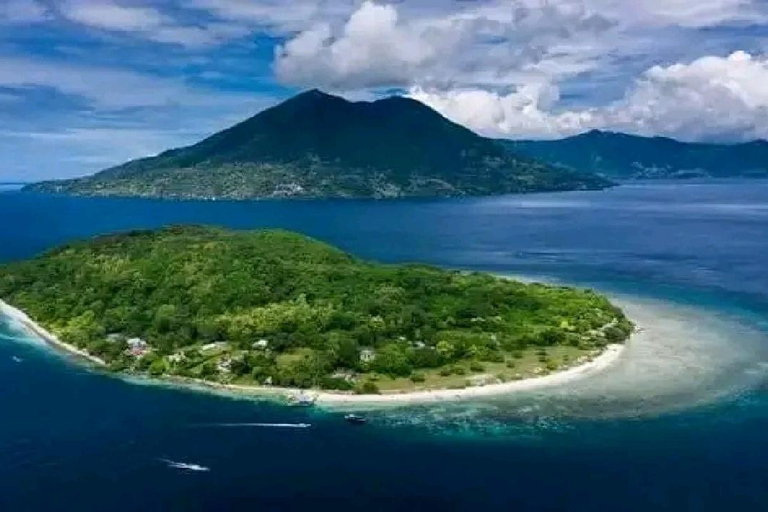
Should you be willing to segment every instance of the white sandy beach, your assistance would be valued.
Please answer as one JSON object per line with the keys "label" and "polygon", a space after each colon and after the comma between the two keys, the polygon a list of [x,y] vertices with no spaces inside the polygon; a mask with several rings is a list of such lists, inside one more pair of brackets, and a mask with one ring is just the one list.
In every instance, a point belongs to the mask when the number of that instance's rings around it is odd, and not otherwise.
{"label": "white sandy beach", "polygon": [[[280,397],[288,399],[300,396],[311,396],[318,405],[395,405],[427,403],[506,395],[518,392],[537,390],[549,387],[560,386],[597,374],[614,365],[625,351],[626,345],[615,344],[609,346],[599,355],[586,363],[547,375],[510,382],[471,387],[455,390],[427,390],[399,393],[387,393],[375,395],[362,395],[275,387],[232,385],[179,377],[170,377],[159,380],[184,385],[197,389],[207,389],[231,392],[241,396],[248,395],[267,397]],[[0,300],[0,313],[10,318],[39,338],[54,347],[99,366],[106,366],[106,362],[101,359],[62,341],[35,322],[24,312]]]}
{"label": "white sandy beach", "polygon": [[428,390],[411,392],[374,395],[356,395],[321,392],[311,394],[319,404],[385,404],[424,403],[455,400],[511,394],[517,392],[536,390],[554,386],[560,386],[598,373],[612,366],[619,358],[625,349],[624,345],[617,344],[609,346],[598,356],[592,360],[580,365],[558,372],[547,375],[509,382],[482,386],[469,387],[457,390]]}
{"label": "white sandy beach", "polygon": [[45,342],[70,354],[87,360],[92,363],[102,366],[106,366],[106,362],[101,359],[60,340],[54,335],[35,322],[24,312],[0,300],[0,313],[11,319]]}

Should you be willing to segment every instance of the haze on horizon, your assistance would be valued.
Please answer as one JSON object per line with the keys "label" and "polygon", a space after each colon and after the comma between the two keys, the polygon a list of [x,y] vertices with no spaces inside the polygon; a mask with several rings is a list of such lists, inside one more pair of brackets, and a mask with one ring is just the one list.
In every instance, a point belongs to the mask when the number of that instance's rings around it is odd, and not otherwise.
{"label": "haze on horizon", "polygon": [[410,96],[484,135],[509,138],[558,138],[597,128],[647,135],[662,135],[690,141],[744,141],[768,136],[768,4],[762,0],[537,0],[414,1],[296,0],[290,4],[275,0],[6,0],[0,6],[0,182],[27,181],[84,175],[124,161],[190,143],[249,116],[304,89],[317,88],[353,99],[373,99],[394,93]]}

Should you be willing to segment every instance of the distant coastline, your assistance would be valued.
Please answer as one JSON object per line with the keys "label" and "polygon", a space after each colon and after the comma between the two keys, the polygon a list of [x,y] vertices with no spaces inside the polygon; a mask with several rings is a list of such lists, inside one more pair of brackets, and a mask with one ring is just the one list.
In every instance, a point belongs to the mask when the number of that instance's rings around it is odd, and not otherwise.
{"label": "distant coastline", "polygon": [[3,182],[0,182],[0,192],[4,192],[19,191],[23,189],[30,184],[27,183]]}
{"label": "distant coastline", "polygon": [[[319,390],[262,386],[251,386],[219,383],[200,379],[172,376],[156,377],[136,376],[116,372],[115,376],[130,378],[135,377],[147,382],[162,384],[166,383],[175,384],[188,389],[220,391],[237,396],[251,396],[255,398],[273,398],[289,401],[308,396],[315,404],[332,406],[357,405],[393,405],[418,404],[460,400],[481,397],[496,396],[525,391],[529,391],[566,384],[601,372],[615,364],[626,350],[626,344],[631,342],[631,338],[624,344],[612,344],[586,362],[550,374],[503,383],[472,386],[461,389],[441,389],[373,394],[360,394],[333,392]],[[76,360],[101,368],[108,366],[105,361],[64,342],[34,321],[24,312],[0,299],[0,314],[7,316],[50,346],[72,357]]]}

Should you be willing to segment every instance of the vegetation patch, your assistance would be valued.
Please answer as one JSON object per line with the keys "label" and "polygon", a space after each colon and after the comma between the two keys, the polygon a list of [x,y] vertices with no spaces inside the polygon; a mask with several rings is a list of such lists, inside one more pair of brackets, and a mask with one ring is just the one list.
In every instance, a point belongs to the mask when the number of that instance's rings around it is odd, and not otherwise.
{"label": "vegetation patch", "polygon": [[478,273],[469,274],[419,265],[395,266],[365,262],[306,236],[283,231],[240,232],[208,227],[174,227],[155,231],[138,231],[69,244],[34,259],[0,267],[0,298],[20,308],[66,342],[104,359],[112,370],[157,376],[174,375],[227,383],[328,389],[364,393],[486,384],[477,377],[512,380],[555,370],[576,363],[610,343],[623,342],[633,328],[622,312],[602,296],[592,291],[517,282]]}

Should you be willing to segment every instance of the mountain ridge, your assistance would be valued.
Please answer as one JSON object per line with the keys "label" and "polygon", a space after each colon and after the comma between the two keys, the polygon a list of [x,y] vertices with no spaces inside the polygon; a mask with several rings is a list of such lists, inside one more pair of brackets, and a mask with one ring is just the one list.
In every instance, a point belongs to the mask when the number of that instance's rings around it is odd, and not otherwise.
{"label": "mountain ridge", "polygon": [[190,146],[165,151],[156,156],[134,160],[85,178],[35,184],[26,190],[80,195],[248,199],[275,197],[352,197],[477,196],[509,193],[606,188],[611,181],[591,174],[555,168],[532,159],[511,154],[497,143],[447,119],[426,105],[408,98],[392,97],[369,102],[352,102],[314,89],[300,94]]}
{"label": "mountain ridge", "polygon": [[768,177],[768,141],[758,139],[741,143],[710,143],[686,142],[662,136],[648,137],[609,131],[594,130],[566,138],[548,141],[522,140],[501,140],[501,144],[512,152],[545,161],[550,164],[584,172],[592,172],[614,179],[700,178],[759,177]]}

